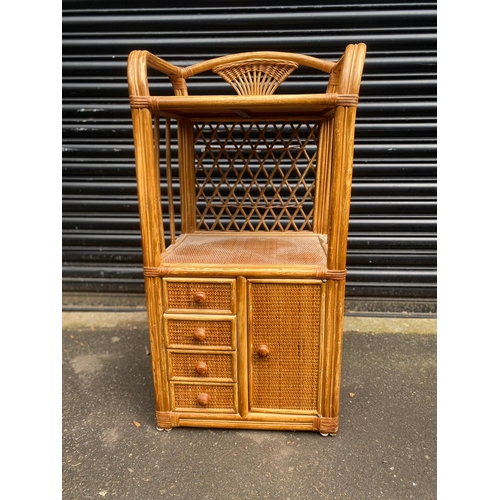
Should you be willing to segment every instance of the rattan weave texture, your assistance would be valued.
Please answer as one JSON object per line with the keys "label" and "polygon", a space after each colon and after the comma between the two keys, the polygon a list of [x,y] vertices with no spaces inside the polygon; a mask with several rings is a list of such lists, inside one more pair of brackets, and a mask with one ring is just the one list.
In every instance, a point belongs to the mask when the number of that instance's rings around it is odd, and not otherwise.
{"label": "rattan weave texture", "polygon": [[[177,409],[191,409],[206,410],[215,409],[235,411],[235,398],[233,385],[215,385],[185,384],[173,383],[174,391],[174,407]],[[205,406],[200,405],[197,397],[201,394],[208,394],[209,398],[209,403]]]}
{"label": "rattan weave texture", "polygon": [[297,62],[277,59],[263,59],[255,58],[242,61],[221,65],[214,67],[213,71],[218,74],[232,86],[239,95],[272,95],[278,87],[298,66]]}
{"label": "rattan weave texture", "polygon": [[[252,310],[252,316],[250,334],[253,347],[252,360],[252,392],[250,396],[252,409],[292,409],[318,411],[318,377],[320,354],[320,331],[321,285],[251,283],[250,306]],[[261,358],[255,351],[257,346],[265,344],[269,350],[269,357]]]}
{"label": "rattan weave texture", "polygon": [[[167,346],[190,347],[207,347],[207,346],[232,348],[233,343],[232,322],[227,320],[223,321],[191,320],[188,318],[180,320],[167,317],[165,318],[167,334]],[[194,337],[194,333],[199,329],[203,329],[206,335],[205,340],[198,340]]]}
{"label": "rattan weave texture", "polygon": [[317,235],[297,237],[293,235],[276,237],[265,235],[242,235],[237,238],[222,234],[218,235],[198,233],[194,235],[188,235],[169,248],[166,256],[163,260],[163,264],[182,264],[193,263],[201,265],[206,264],[237,265],[303,265],[326,266],[326,256],[321,238]]}
{"label": "rattan weave texture", "polygon": [[[219,354],[198,353],[172,352],[170,355],[171,371],[172,377],[210,378],[221,379],[228,379],[228,381],[234,381],[234,356],[230,354],[217,353]],[[207,368],[207,372],[203,374],[197,373],[196,368],[199,363],[205,363]]]}
{"label": "rattan weave texture", "polygon": [[[166,291],[167,289],[167,310],[174,309],[213,310],[232,310],[231,291],[231,283],[225,283],[189,282],[167,282]],[[206,300],[201,303],[195,301],[196,294],[201,292],[205,294]]]}

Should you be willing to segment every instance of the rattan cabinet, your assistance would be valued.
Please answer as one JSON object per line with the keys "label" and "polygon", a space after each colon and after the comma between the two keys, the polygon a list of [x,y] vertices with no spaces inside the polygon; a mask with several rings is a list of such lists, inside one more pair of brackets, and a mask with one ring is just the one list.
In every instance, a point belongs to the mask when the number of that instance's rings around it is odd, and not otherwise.
{"label": "rattan cabinet", "polygon": [[[334,62],[303,55],[279,52],[252,52],[226,56],[180,68],[146,51],[134,51],[129,55],[128,76],[134,139],[145,278],[158,430],[181,426],[318,431],[323,434],[336,434],[338,427],[340,376],[348,230],[356,108],[366,49],[363,43],[347,46],[342,56]],[[293,72],[304,72],[304,78],[324,80],[324,92],[315,94],[286,93],[286,85],[277,88]],[[187,80],[202,77],[205,84],[217,75],[229,83],[227,95],[189,95]],[[170,232],[168,248],[164,231]]]}

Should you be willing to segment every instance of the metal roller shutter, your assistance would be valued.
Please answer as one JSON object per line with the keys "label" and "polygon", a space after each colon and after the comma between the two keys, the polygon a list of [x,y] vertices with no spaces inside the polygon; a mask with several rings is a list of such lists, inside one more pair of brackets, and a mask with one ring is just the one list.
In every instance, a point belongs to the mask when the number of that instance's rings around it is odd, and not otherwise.
{"label": "metal roller shutter", "polygon": [[[368,48],[358,111],[348,259],[347,299],[382,299],[433,302],[436,297],[436,224],[437,6],[435,2],[367,2],[338,5],[283,2],[255,2],[245,7],[237,2],[181,2],[179,7],[159,7],[157,2],[76,1],[62,0],[63,49],[62,158],[63,219],[62,224],[63,293],[143,293],[142,258],[136,192],[132,131],[126,76],[127,57],[131,50],[145,48],[178,65],[187,65],[209,58],[241,51],[265,50],[296,51],[327,59],[336,59],[348,43],[365,42]],[[321,92],[306,77],[292,77],[285,83],[292,91]],[[200,80],[199,91],[216,93],[224,87],[209,75]],[[158,89],[162,82],[152,80]]]}

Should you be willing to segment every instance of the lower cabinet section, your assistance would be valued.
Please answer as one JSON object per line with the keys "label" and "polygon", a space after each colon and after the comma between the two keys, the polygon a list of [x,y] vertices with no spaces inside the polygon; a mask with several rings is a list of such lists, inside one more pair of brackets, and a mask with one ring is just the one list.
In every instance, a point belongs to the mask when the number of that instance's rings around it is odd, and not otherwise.
{"label": "lower cabinet section", "polygon": [[[205,279],[163,278],[163,322],[164,368],[160,367],[168,396],[164,405],[158,405],[157,420],[159,429],[178,426],[312,430],[335,435],[338,421],[331,411],[333,362],[331,337],[326,312],[327,280],[304,279],[265,280],[240,277],[236,279]],[[177,292],[183,294],[180,299],[176,297]],[[213,309],[206,304],[213,304]]]}

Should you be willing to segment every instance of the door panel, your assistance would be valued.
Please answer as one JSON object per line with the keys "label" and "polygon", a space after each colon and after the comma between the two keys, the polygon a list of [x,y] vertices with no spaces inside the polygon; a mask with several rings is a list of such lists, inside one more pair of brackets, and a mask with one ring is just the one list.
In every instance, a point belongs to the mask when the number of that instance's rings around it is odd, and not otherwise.
{"label": "door panel", "polygon": [[321,333],[323,302],[322,282],[307,280],[303,282],[293,280],[278,282],[256,281],[249,282],[249,351],[251,371],[250,378],[250,411],[296,410],[314,413],[318,411],[318,381],[320,370]]}

